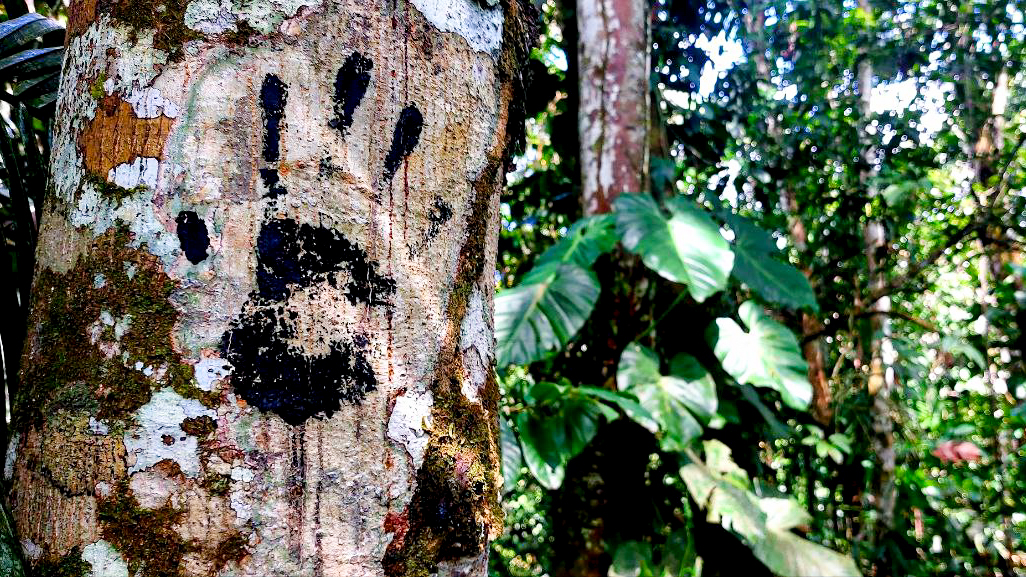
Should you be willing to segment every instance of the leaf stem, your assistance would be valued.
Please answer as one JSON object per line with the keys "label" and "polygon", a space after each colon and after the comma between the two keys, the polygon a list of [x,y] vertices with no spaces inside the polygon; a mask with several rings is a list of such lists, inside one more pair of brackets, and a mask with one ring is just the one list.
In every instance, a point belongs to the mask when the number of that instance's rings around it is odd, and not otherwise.
{"label": "leaf stem", "polygon": [[666,310],[660,316],[660,317],[650,324],[648,328],[638,336],[635,340],[640,340],[649,334],[660,323],[666,318],[669,314],[687,295],[687,291],[682,291]]}

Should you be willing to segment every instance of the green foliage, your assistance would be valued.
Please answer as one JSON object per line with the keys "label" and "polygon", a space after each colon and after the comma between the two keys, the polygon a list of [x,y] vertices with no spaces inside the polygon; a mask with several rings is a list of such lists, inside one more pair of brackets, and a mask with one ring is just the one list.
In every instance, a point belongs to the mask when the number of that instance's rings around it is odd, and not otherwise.
{"label": "green foliage", "polygon": [[806,375],[807,367],[794,334],[783,325],[771,318],[753,301],[748,301],[740,305],[738,314],[745,328],[740,327],[732,318],[720,318],[716,320],[716,329],[710,332],[710,339],[713,343],[716,356],[722,364],[725,371],[740,383],[770,388],[779,392],[783,401],[790,407],[801,410],[807,407],[811,399],[812,390]]}
{"label": "green foliage", "polygon": [[562,482],[567,462],[582,451],[595,435],[602,418],[613,419],[617,417],[616,411],[580,390],[566,385],[540,381],[528,391],[527,401],[538,410],[517,415],[516,422],[520,436],[523,456],[529,470],[542,485],[550,489],[558,488]]}
{"label": "green foliage", "polygon": [[702,434],[702,423],[708,423],[717,410],[715,382],[691,356],[681,354],[675,360],[674,365],[681,368],[672,376],[660,375],[659,360],[654,352],[635,343],[628,346],[621,358],[617,372],[617,385],[621,391],[632,394],[638,398],[639,402],[652,416],[655,421],[638,421],[654,432],[661,432],[660,443],[663,450],[670,452],[683,450]]}
{"label": "green foliage", "polygon": [[734,262],[734,256],[716,224],[705,211],[687,199],[674,197],[666,202],[672,215],[667,219],[653,198],[645,195],[623,194],[614,201],[617,228],[625,249],[640,256],[647,266],[669,281],[687,284],[691,296],[700,303],[725,288]]}
{"label": "green foliage", "polygon": [[735,260],[732,274],[768,302],[795,309],[806,308],[814,311],[818,310],[815,295],[806,277],[792,265],[778,260],[779,252],[770,234],[743,218],[732,213],[725,213],[725,219],[735,236],[732,247],[735,255]]}
{"label": "green foliage", "polygon": [[[64,53],[63,42],[63,27],[56,21],[35,13],[28,14],[0,23],[0,81],[13,87],[12,93],[0,92],[0,99],[13,104],[24,104],[33,110],[43,109],[56,101],[60,69]],[[32,47],[40,38],[44,38],[41,47]]]}
{"label": "green foliage", "polygon": [[607,217],[594,217],[577,222],[563,238],[539,257],[535,267],[523,278],[518,286],[500,292],[495,298],[495,327],[498,365],[503,366],[510,364],[528,364],[542,359],[565,346],[591,314],[599,295],[600,288],[598,279],[590,267],[601,254],[609,250],[615,240],[611,233],[611,220]]}
{"label": "green foliage", "polygon": [[791,530],[809,523],[811,518],[794,499],[773,497],[759,497],[752,491],[746,473],[734,463],[730,456],[730,448],[718,441],[705,441],[706,462],[695,460],[681,468],[680,474],[696,501],[705,509],[711,522],[719,523],[741,536],[750,546],[754,555],[776,574],[798,577],[852,577],[860,574],[852,559],[793,534]]}

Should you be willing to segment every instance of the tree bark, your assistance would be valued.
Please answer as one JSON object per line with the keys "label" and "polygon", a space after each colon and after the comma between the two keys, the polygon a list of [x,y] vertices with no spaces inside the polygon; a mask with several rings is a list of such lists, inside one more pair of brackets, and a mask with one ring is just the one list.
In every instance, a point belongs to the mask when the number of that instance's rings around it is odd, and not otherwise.
{"label": "tree bark", "polygon": [[642,0],[597,0],[577,3],[578,55],[580,86],[579,128],[581,149],[582,200],[585,214],[599,214],[609,212],[615,197],[624,192],[644,192],[648,190],[649,53],[649,4]]}
{"label": "tree bark", "polygon": [[53,185],[46,198],[22,376],[5,473],[12,487],[8,495],[26,557],[38,572],[58,566],[113,576],[369,576],[486,575],[487,543],[501,531],[497,406],[491,314],[501,186],[510,148],[522,134],[522,69],[533,38],[530,3],[517,0],[258,0],[82,0],[73,4],[52,161]]}

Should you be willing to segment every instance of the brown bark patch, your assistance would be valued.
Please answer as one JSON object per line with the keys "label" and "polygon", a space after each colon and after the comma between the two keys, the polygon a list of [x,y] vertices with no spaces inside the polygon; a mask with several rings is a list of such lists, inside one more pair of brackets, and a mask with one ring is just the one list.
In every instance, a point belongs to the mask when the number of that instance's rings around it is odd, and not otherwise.
{"label": "brown bark patch", "polygon": [[138,118],[131,105],[116,95],[109,95],[100,100],[96,115],[79,137],[78,143],[83,155],[87,171],[105,180],[110,170],[123,163],[131,163],[138,157],[161,158],[171,127],[173,120],[163,115],[156,118]]}
{"label": "brown bark patch", "polygon": [[66,43],[70,43],[71,40],[84,32],[87,27],[95,20],[96,16],[97,0],[78,0],[72,3],[68,9],[68,32],[66,38]]}
{"label": "brown bark patch", "polygon": [[26,435],[26,444],[39,443],[38,454],[34,449],[25,453],[38,455],[40,459],[40,471],[56,487],[70,495],[91,495],[96,484],[102,481],[110,483],[126,474],[126,450],[120,437],[114,435],[104,436],[96,435],[89,431],[87,417],[84,413],[72,414],[61,410],[46,420],[38,434],[34,428]]}

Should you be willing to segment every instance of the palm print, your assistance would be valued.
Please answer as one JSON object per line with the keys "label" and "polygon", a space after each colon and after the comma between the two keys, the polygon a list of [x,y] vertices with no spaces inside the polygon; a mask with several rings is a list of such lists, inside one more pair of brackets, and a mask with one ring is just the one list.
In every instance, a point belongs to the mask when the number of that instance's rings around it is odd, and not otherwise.
{"label": "palm print", "polygon": [[[396,289],[395,281],[378,271],[378,263],[369,259],[364,249],[331,228],[270,216],[279,199],[289,194],[278,172],[280,136],[288,98],[288,88],[277,75],[267,74],[261,85],[260,104],[263,110],[263,167],[259,170],[269,204],[256,241],[257,286],[222,338],[221,353],[234,368],[231,384],[240,398],[262,410],[275,413],[292,426],[301,424],[311,417],[330,416],[345,403],[356,404],[377,387],[376,376],[366,357],[367,338],[360,334],[350,334],[330,342],[319,339],[320,352],[314,355],[289,342],[297,338],[297,312],[287,305],[300,288],[310,293],[325,290],[341,291],[351,306],[388,307]],[[353,115],[368,88],[373,62],[358,53],[351,54],[338,71],[334,85],[334,115],[327,123],[344,137],[353,122]],[[386,184],[417,145],[423,123],[422,113],[412,104],[401,111],[381,173]]]}

